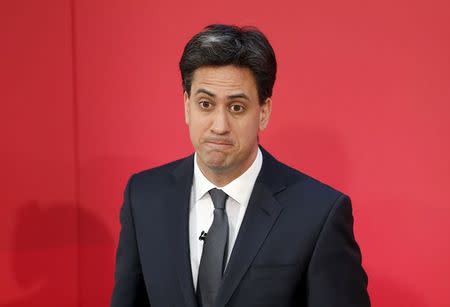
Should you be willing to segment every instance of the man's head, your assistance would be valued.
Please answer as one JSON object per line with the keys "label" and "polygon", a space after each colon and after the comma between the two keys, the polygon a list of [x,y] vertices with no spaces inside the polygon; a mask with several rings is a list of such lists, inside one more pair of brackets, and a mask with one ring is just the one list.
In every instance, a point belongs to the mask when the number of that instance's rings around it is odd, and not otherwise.
{"label": "man's head", "polygon": [[180,67],[183,80],[185,113],[186,122],[189,126],[189,130],[192,143],[197,153],[197,162],[204,174],[217,185],[224,185],[239,176],[250,166],[257,154],[258,138],[258,133],[266,127],[270,116],[272,103],[271,98],[273,85],[275,80],[276,64],[274,53],[272,48],[262,33],[253,28],[239,28],[234,26],[212,25],[193,37],[186,46],[180,62]]}
{"label": "man's head", "polygon": [[233,65],[239,67],[247,67],[251,71],[256,82],[259,98],[261,105],[268,98],[272,96],[272,91],[276,77],[277,64],[273,49],[264,34],[254,27],[241,27],[217,24],[208,26],[201,32],[192,37],[185,47],[179,65],[181,73],[183,89],[190,96],[193,74],[198,68],[206,66],[218,66]]}

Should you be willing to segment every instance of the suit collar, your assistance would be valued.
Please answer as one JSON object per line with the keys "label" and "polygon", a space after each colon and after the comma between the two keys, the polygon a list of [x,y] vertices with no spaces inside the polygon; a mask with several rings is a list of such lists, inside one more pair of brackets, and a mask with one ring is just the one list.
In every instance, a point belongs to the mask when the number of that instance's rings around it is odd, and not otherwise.
{"label": "suit collar", "polygon": [[286,176],[285,171],[281,168],[283,167],[281,163],[277,161],[274,157],[261,146],[260,147],[261,151],[263,155],[263,163],[262,168],[257,179],[257,182],[265,186],[274,195],[280,192],[285,189],[288,184],[288,179]]}
{"label": "suit collar", "polygon": [[179,160],[179,164],[175,167],[172,173],[176,181],[183,180],[185,180],[192,181],[192,177],[194,164],[194,154],[191,154],[191,155],[183,159]]}

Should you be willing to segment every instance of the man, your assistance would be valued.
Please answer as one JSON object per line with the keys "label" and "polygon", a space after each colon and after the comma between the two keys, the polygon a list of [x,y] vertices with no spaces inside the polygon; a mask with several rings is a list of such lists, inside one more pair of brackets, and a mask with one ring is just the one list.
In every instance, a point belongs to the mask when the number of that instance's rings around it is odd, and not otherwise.
{"label": "man", "polygon": [[361,265],[361,254],[353,234],[353,221],[350,199],[345,195],[277,161],[258,144],[258,133],[267,127],[272,107],[272,91],[276,73],[276,62],[273,50],[265,36],[254,28],[219,25],[211,25],[191,39],[186,46],[180,62],[184,93],[185,118],[196,154],[178,161],[133,175],[128,183],[121,212],[121,231],[117,254],[115,282],[111,307],[137,306],[238,307],[258,306],[357,307],[370,306],[367,290],[367,277]]}

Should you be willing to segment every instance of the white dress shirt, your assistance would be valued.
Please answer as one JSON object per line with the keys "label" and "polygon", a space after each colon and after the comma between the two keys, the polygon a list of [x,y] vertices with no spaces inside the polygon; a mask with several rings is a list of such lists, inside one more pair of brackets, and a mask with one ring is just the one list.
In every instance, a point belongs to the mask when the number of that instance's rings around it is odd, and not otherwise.
{"label": "white dress shirt", "polygon": [[[189,221],[190,256],[194,287],[196,290],[197,285],[198,272],[203,248],[203,241],[199,240],[202,231],[207,232],[212,224],[214,207],[208,191],[213,188],[218,188],[205,177],[198,166],[197,161],[197,154],[194,155],[194,168],[193,181],[190,198]],[[230,256],[251,195],[256,179],[261,169],[263,160],[262,153],[258,147],[257,156],[251,166],[240,176],[221,188],[228,196],[226,203],[226,210],[228,218],[229,228],[229,236],[227,262]]]}

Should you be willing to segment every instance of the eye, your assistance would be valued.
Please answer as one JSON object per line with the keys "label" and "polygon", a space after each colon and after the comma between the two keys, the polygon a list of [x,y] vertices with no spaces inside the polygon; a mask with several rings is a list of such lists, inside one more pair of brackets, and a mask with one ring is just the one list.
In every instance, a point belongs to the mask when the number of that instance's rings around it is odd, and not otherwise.
{"label": "eye", "polygon": [[231,105],[230,106],[230,110],[234,113],[240,113],[244,111],[245,109],[243,105],[239,104],[233,104]]}
{"label": "eye", "polygon": [[211,108],[212,104],[210,102],[206,101],[201,101],[200,100],[199,105],[201,109],[205,109],[206,110]]}

